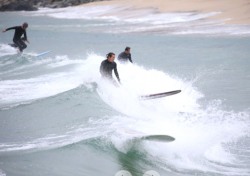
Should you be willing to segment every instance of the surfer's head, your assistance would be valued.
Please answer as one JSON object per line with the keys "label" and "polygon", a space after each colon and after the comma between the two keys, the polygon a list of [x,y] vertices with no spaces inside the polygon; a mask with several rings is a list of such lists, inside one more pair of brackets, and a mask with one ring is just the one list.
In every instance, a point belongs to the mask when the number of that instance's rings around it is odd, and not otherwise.
{"label": "surfer's head", "polygon": [[113,62],[115,58],[115,54],[112,52],[111,52],[106,55],[106,56],[109,62]]}
{"label": "surfer's head", "polygon": [[25,21],[22,25],[23,29],[29,28],[28,27],[28,23],[26,22]]}
{"label": "surfer's head", "polygon": [[128,54],[130,53],[130,47],[126,47],[125,49],[125,53]]}

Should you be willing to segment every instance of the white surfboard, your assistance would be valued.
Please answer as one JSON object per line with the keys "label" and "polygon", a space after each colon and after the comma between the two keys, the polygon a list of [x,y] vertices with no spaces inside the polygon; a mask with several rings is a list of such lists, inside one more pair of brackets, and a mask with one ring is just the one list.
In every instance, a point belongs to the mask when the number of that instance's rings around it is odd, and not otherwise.
{"label": "white surfboard", "polygon": [[51,52],[51,50],[47,51],[37,54],[36,57],[40,57],[45,55]]}

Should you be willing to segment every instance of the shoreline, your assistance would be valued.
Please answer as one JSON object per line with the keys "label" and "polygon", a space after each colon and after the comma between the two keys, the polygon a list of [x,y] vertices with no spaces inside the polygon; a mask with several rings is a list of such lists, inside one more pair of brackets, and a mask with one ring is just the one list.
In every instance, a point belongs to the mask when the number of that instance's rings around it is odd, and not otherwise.
{"label": "shoreline", "polygon": [[101,0],[66,0],[62,1],[58,0],[21,0],[23,1],[17,0],[1,0],[0,3],[0,12],[9,11],[37,11],[39,7],[40,9],[41,7],[52,8],[59,8],[70,7],[80,5],[86,3],[94,2],[99,1],[103,1]]}
{"label": "shoreline", "polygon": [[98,6],[115,5],[123,7],[129,7],[133,9],[155,9],[161,13],[192,12],[205,13],[209,13],[218,12],[218,14],[207,18],[210,19],[220,20],[227,24],[246,25],[250,25],[250,0],[210,0],[209,2],[205,0],[190,0],[187,2],[184,0],[154,0],[153,2],[150,0],[110,0],[108,1],[104,1],[94,2],[86,4],[82,4],[79,6],[86,6],[84,7],[94,6]]}

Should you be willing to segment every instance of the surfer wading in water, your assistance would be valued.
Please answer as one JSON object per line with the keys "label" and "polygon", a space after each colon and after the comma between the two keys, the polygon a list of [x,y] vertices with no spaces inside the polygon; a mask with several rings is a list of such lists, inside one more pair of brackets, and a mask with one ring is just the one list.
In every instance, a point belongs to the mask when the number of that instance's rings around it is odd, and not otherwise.
{"label": "surfer wading in water", "polygon": [[114,62],[115,58],[115,54],[111,52],[106,55],[107,59],[103,60],[100,67],[100,72],[103,78],[110,80],[115,84],[117,84],[113,77],[112,76],[112,70],[114,70],[114,72],[116,76],[116,77],[120,84],[120,80],[119,75],[117,69],[117,65],[115,61]]}
{"label": "surfer wading in water", "polygon": [[130,47],[126,47],[125,50],[118,55],[118,60],[122,62],[126,62],[131,61],[129,62],[134,63],[132,61],[130,49],[132,49]]}
{"label": "surfer wading in water", "polygon": [[[13,47],[18,47],[19,51],[21,52],[28,46],[24,43],[26,42],[30,43],[29,42],[27,39],[26,29],[28,28],[28,23],[24,22],[21,26],[17,26],[8,28],[3,30],[2,32],[5,32],[9,30],[13,30],[14,29],[15,31],[13,39],[14,44],[10,45]],[[22,35],[24,35],[23,39],[22,37],[21,39]]]}

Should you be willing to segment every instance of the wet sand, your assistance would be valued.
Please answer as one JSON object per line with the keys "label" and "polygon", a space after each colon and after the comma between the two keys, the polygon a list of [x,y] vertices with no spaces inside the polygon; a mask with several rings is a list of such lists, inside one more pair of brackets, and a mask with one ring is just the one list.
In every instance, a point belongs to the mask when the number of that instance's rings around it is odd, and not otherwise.
{"label": "wet sand", "polygon": [[203,13],[214,12],[219,12],[216,16],[209,17],[221,20],[228,24],[250,24],[250,0],[193,0],[152,0],[112,0],[108,1],[105,1],[90,3],[83,6],[107,5],[111,5],[124,6],[133,8],[138,9],[146,9],[151,8],[155,9],[160,12],[199,12]]}

